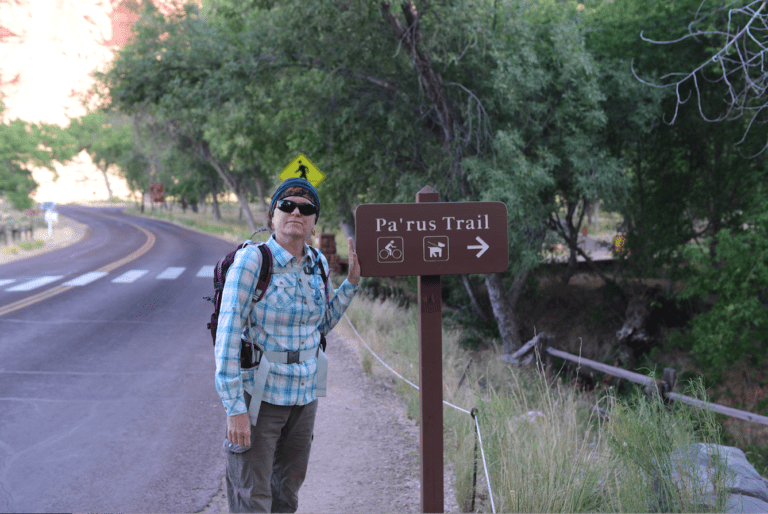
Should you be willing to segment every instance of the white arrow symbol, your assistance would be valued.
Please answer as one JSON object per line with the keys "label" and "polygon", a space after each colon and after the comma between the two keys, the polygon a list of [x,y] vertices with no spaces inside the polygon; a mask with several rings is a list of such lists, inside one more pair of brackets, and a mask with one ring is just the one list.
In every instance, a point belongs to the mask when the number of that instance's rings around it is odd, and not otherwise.
{"label": "white arrow symbol", "polygon": [[468,246],[467,248],[471,250],[474,249],[478,249],[481,251],[475,256],[478,258],[483,255],[483,254],[489,247],[490,246],[479,237],[476,237],[476,239],[480,244],[481,245],[476,245]]}

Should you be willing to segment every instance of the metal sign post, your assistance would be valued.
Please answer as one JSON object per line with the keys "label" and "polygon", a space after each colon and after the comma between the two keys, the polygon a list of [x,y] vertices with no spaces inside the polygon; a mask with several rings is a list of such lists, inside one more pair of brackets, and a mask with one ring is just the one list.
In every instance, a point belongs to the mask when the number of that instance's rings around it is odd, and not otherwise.
{"label": "metal sign post", "polygon": [[[419,369],[420,425],[421,486],[421,513],[444,513],[443,459],[442,354],[441,275],[423,275],[418,277],[418,295]],[[439,202],[439,193],[427,185],[416,196],[416,203]]]}
{"label": "metal sign post", "polygon": [[501,202],[466,202],[440,203],[439,193],[427,185],[416,194],[416,204],[362,204],[355,212],[356,246],[362,276],[418,276],[418,294],[421,493],[421,512],[429,513],[444,512],[443,462],[442,330],[441,275],[502,272],[508,268],[507,207]]}

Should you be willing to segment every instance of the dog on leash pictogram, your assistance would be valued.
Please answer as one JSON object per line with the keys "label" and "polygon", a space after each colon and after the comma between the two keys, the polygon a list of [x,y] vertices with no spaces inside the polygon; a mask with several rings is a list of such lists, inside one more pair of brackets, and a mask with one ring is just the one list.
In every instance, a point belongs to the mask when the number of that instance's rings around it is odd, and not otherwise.
{"label": "dog on leash pictogram", "polygon": [[425,236],[423,245],[424,245],[423,255],[424,261],[447,261],[449,258],[449,240],[448,236]]}

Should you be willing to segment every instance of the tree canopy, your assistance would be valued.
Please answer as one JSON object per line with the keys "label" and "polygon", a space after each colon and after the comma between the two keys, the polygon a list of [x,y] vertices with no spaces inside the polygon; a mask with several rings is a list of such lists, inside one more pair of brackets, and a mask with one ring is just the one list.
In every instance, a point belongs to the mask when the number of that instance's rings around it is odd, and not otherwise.
{"label": "tree canopy", "polygon": [[38,124],[29,123],[21,120],[4,121],[5,106],[0,97],[0,195],[4,195],[16,209],[32,208],[33,201],[30,195],[38,186],[32,177],[31,167],[45,167],[55,172],[54,161],[66,162],[76,153],[73,142],[69,136],[56,125]]}
{"label": "tree canopy", "polygon": [[[626,275],[648,276],[668,265],[677,276],[692,272],[681,265],[693,258],[686,249],[692,241],[703,244],[712,266],[736,243],[762,234],[743,228],[763,209],[755,199],[766,176],[765,156],[751,158],[765,143],[743,135],[760,127],[742,116],[718,116],[718,124],[703,122],[701,112],[723,112],[723,85],[739,73],[722,72],[711,81],[687,81],[668,72],[708,60],[721,37],[750,34],[734,17],[729,24],[722,15],[703,17],[700,0],[527,1],[465,0],[395,3],[316,0],[257,1],[209,0],[201,9],[192,4],[166,16],[146,2],[132,42],[120,51],[108,72],[99,75],[106,105],[134,118],[134,150],[126,153],[125,170],[137,187],[146,188],[150,179],[173,176],[174,194],[193,200],[222,185],[236,195],[252,228],[256,229],[248,202],[261,204],[283,166],[303,151],[329,176],[319,187],[328,223],[340,223],[350,236],[354,234],[354,209],[359,203],[409,201],[424,184],[434,187],[445,201],[502,200],[509,209],[510,270],[503,274],[461,278],[469,302],[476,316],[487,317],[477,299],[481,279],[491,300],[494,322],[508,352],[521,343],[515,307],[530,273],[543,261],[546,239],[558,238],[571,251],[564,282],[573,275],[577,256],[588,257],[578,244],[585,213],[599,202],[624,216],[630,252],[622,261]],[[739,48],[757,57],[758,47],[733,44],[718,54],[720,67]],[[752,27],[760,20],[761,9],[756,1],[739,13],[753,12]],[[676,52],[665,52],[650,41],[676,41]],[[671,81],[677,85],[670,89],[650,87]],[[726,13],[724,3],[707,12]],[[712,64],[693,73],[711,73]],[[699,103],[680,104],[690,95]]]}

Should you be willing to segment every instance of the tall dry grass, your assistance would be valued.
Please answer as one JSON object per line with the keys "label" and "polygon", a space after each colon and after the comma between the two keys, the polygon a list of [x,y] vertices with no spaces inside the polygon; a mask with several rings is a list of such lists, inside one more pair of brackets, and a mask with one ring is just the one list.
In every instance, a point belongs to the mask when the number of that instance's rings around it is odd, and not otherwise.
{"label": "tall dry grass", "polygon": [[[496,510],[500,512],[680,512],[723,511],[727,497],[728,472],[713,455],[712,481],[704,483],[689,453],[681,450],[697,442],[718,443],[719,434],[713,414],[680,404],[669,406],[641,395],[626,400],[606,395],[603,407],[611,411],[610,420],[600,419],[576,390],[563,386],[557,378],[548,380],[534,370],[517,369],[498,359],[498,348],[475,353],[467,381],[459,388],[459,379],[470,354],[459,346],[459,332],[443,329],[444,399],[467,410],[477,407]],[[416,309],[403,310],[393,302],[372,300],[360,294],[347,312],[366,343],[397,372],[418,385],[418,334]],[[471,510],[475,439],[474,423],[468,415],[446,406],[444,410],[445,456],[454,466],[456,499],[463,512]],[[395,384],[408,403],[409,415],[418,421],[418,392],[387,371],[363,349],[363,368]],[[482,463],[478,466],[475,511],[491,511]],[[703,388],[698,383],[688,393],[703,399]]]}

